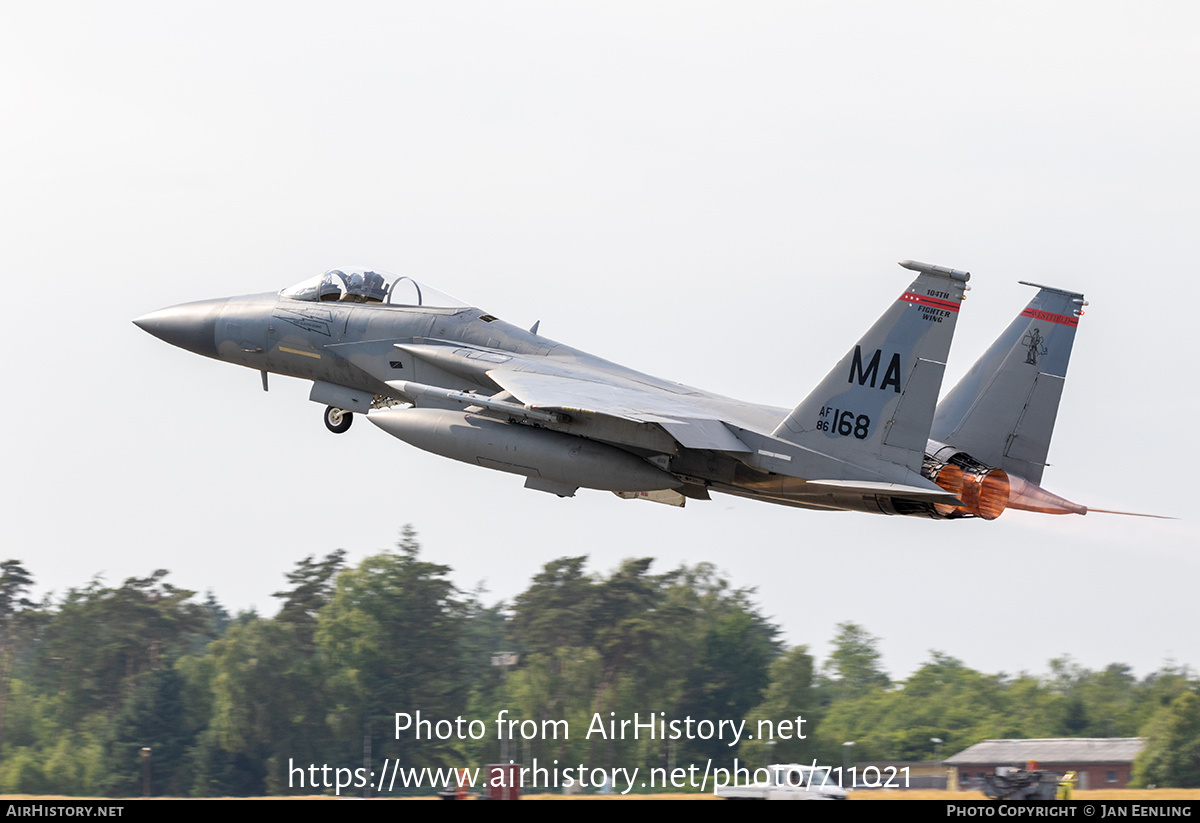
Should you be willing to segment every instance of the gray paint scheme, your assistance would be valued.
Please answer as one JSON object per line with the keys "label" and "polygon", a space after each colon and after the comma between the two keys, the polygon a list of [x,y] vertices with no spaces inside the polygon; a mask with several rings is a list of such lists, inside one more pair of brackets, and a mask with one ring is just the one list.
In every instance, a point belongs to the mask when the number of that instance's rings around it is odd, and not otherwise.
{"label": "gray paint scheme", "polygon": [[938,406],[929,437],[939,444],[952,444],[977,459],[1039,484],[1042,478],[1079,317],[1086,302],[1080,293],[1041,286],[1037,294]]}
{"label": "gray paint scheme", "polygon": [[[805,508],[938,517],[970,516],[958,498],[931,481],[928,453],[952,443],[988,464],[1040,473],[1074,333],[1048,328],[1027,356],[1041,359],[1032,378],[1013,364],[1032,322],[1014,322],[940,407],[935,405],[969,273],[904,260],[917,277],[808,396],[792,410],[750,404],[646,375],[556,342],[468,307],[396,305],[376,302],[317,302],[315,287],[186,304],[152,312],[133,322],[172,345],[246,367],[314,381],[311,400],[356,412],[373,400],[368,419],[384,430],[420,448],[458,460],[526,476],[528,487],[569,497],[577,487],[605,489],[679,505],[684,498],[707,499],[710,490]],[[1030,307],[1043,312],[1061,312],[1078,294],[1043,288]],[[1019,409],[998,401],[1016,391],[1028,399]],[[929,441],[931,425],[942,439]],[[1018,390],[1004,382],[1020,379]]]}

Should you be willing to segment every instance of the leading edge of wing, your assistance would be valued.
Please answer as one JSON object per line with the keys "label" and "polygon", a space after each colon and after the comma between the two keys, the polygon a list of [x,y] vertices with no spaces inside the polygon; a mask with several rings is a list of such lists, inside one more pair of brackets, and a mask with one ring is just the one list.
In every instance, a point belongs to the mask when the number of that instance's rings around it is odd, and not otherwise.
{"label": "leading edge of wing", "polygon": [[643,423],[658,423],[685,448],[738,452],[752,452],[751,448],[739,439],[721,420],[698,405],[684,398],[623,384],[618,381],[593,381],[565,375],[502,369],[494,369],[487,372],[489,378],[530,408],[592,413]]}

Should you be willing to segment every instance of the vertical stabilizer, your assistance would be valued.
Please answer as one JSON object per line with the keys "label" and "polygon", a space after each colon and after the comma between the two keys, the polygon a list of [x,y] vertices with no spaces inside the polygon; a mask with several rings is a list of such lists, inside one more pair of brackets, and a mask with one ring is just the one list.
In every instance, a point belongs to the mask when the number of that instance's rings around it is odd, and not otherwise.
{"label": "vertical stabilizer", "polygon": [[878,459],[904,466],[916,473],[920,472],[948,353],[969,273],[908,260],[899,264],[920,274],[825,378],[773,433],[777,437],[850,462]]}
{"label": "vertical stabilizer", "polygon": [[1039,287],[1037,295],[938,405],[930,439],[969,453],[975,459],[1037,483],[1041,481],[1078,322],[1085,302],[1082,294],[1021,281],[1023,285]]}

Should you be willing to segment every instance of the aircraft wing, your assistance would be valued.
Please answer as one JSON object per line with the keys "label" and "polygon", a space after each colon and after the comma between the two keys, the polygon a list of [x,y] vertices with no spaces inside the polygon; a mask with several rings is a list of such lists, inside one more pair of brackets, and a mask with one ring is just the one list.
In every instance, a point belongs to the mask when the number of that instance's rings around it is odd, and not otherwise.
{"label": "aircraft wing", "polygon": [[[556,372],[553,365],[537,363],[538,372],[502,368],[489,371],[487,376],[528,407],[540,412],[593,413],[637,422],[658,423],[684,448],[747,453],[756,458],[763,455],[785,458],[789,463],[792,457],[768,451],[774,448],[787,448],[791,445],[771,437],[746,431],[732,423],[728,425],[715,413],[705,408],[702,399],[683,386],[662,387],[600,372],[593,373],[567,366]],[[910,473],[905,483],[866,480],[822,479],[806,481],[815,499],[825,495],[884,495],[895,498],[958,506],[962,503],[957,497],[919,476]],[[787,466],[777,466],[777,470],[787,475]]]}
{"label": "aircraft wing", "polygon": [[686,448],[741,452],[752,451],[716,415],[708,411],[681,387],[675,392],[613,375],[597,374],[567,367],[548,369],[548,364],[538,364],[539,372],[502,368],[488,371],[488,377],[528,407],[545,411],[582,412],[598,414],[638,422],[659,424]]}
{"label": "aircraft wing", "polygon": [[[746,425],[746,421],[728,418],[712,406],[713,397],[692,388],[626,370],[602,361],[595,364],[529,356],[499,349],[429,341],[421,343],[376,343],[413,358],[409,381],[444,386],[462,377],[482,387],[489,383],[499,387],[527,410],[544,414],[592,414],[630,422],[658,424],[685,448],[745,453],[754,451],[725,424]],[[396,382],[392,374],[379,373],[379,378],[404,395],[411,395],[416,386],[411,382],[405,388]],[[476,399],[474,395],[462,395],[456,402]],[[370,360],[362,359],[363,367],[370,368]]]}

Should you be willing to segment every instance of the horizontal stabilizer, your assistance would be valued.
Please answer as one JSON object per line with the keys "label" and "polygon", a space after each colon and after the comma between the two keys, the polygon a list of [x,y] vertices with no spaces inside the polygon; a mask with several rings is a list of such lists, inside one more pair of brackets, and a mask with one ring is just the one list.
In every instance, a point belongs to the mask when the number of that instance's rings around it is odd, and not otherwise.
{"label": "horizontal stabilizer", "polygon": [[843,491],[856,492],[871,495],[883,495],[925,502],[961,506],[962,502],[956,496],[938,488],[927,488],[884,482],[831,480],[809,480],[806,485],[833,487]]}

